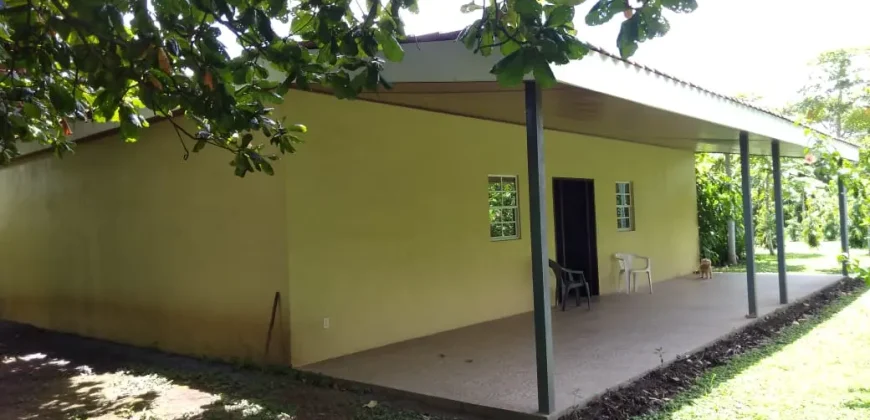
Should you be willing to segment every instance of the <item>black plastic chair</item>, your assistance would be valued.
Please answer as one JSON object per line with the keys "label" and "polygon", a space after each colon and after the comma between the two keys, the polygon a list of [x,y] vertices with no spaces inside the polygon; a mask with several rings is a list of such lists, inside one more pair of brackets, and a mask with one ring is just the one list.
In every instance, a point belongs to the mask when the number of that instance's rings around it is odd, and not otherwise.
{"label": "black plastic chair", "polygon": [[591,295],[588,284],[582,271],[566,269],[553,260],[549,260],[549,267],[554,273],[559,282],[561,293],[561,310],[565,311],[568,294],[573,290],[577,290],[575,294],[576,298],[576,305],[580,307],[580,288],[585,289],[587,300],[587,308],[591,311]]}

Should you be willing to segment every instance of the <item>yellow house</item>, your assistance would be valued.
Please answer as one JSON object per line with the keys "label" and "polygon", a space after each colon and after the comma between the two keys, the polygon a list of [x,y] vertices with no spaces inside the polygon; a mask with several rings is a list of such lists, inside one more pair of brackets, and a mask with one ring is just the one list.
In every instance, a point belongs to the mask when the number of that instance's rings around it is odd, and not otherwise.
{"label": "yellow house", "polygon": [[[539,391],[546,395],[548,311],[540,310],[556,298],[556,282],[544,264],[547,257],[585,273],[593,295],[616,293],[625,288],[614,253],[635,253],[651,258],[653,282],[691,273],[699,260],[693,153],[700,151],[735,152],[743,139],[743,153],[768,153],[772,142],[786,156],[801,156],[810,139],[788,120],[597,51],[579,62],[556,68],[558,86],[542,92],[532,81],[518,88],[500,88],[487,71],[496,58],[474,57],[448,35],[420,38],[402,63],[389,65],[386,74],[396,88],[348,102],[312,92],[291,92],[276,113],[307,125],[310,131],[298,154],[284,158],[274,177],[234,178],[221,151],[207,149],[185,161],[171,125],[156,121],[137,145],[123,145],[110,130],[78,129],[99,132],[80,139],[77,155],[62,160],[37,152],[0,171],[0,318],[56,330],[175,352],[300,366],[405,340],[538,309]],[[846,156],[857,152],[845,144],[834,144]]]}

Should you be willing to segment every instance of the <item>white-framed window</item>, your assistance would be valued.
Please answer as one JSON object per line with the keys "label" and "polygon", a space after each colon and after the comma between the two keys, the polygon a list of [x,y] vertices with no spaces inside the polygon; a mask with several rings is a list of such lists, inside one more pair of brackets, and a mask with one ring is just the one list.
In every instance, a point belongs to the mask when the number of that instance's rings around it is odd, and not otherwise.
{"label": "white-framed window", "polygon": [[502,240],[519,239],[519,211],[518,182],[516,176],[508,175],[488,175],[488,182],[489,215],[490,225],[490,238],[494,241]]}
{"label": "white-framed window", "polygon": [[617,223],[617,231],[634,231],[633,186],[631,182],[616,182],[616,201]]}

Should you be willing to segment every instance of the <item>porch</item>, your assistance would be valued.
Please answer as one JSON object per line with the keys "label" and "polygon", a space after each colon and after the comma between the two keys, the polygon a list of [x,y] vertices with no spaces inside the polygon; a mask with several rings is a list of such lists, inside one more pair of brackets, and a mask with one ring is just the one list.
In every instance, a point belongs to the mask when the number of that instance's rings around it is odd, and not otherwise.
{"label": "porch", "polygon": [[[840,159],[857,159],[857,147],[839,139],[817,140],[828,137],[782,116],[715,93],[593,47],[585,59],[553,68],[557,86],[544,89],[534,80],[525,80],[523,90],[507,90],[495,85],[489,71],[496,58],[461,60],[455,34],[438,34],[413,40],[418,46],[416,53],[409,53],[401,65],[387,67],[383,75],[396,84],[395,92],[361,97],[365,100],[526,126],[530,242],[533,313],[446,334],[445,342],[466,338],[474,349],[451,362],[440,361],[449,355],[424,362],[426,349],[445,348],[437,337],[396,346],[397,360],[390,358],[393,347],[375,352],[375,359],[389,360],[383,364],[357,356],[370,374],[341,366],[341,362],[323,363],[319,371],[364,378],[366,382],[385,383],[430,394],[445,393],[467,402],[488,401],[488,405],[531,413],[537,397],[537,412],[552,416],[593,395],[654,367],[658,357],[653,350],[660,347],[671,356],[696,348],[759,315],[818,289],[836,277],[796,277],[790,288],[786,270],[780,161],[782,156],[803,157],[807,148],[821,145]],[[675,280],[663,286],[663,295],[648,297],[646,303],[635,303],[640,297],[603,298],[598,313],[574,321],[583,315],[551,315],[547,263],[549,257],[547,199],[548,178],[544,138],[544,129],[699,152],[740,153],[746,267],[745,276],[726,276],[708,286],[684,285],[689,279]],[[749,160],[752,154],[771,155],[776,232],[778,276],[755,276],[754,233]],[[838,181],[841,251],[848,255],[848,227],[845,183]],[[532,320],[534,339],[515,338],[516,331],[526,331]],[[407,369],[397,378],[385,373],[397,365]],[[585,350],[587,354],[567,366],[565,359]],[[448,60],[457,63],[450,73],[438,70]],[[422,358],[402,356],[406,345]],[[419,377],[432,377],[427,385],[412,384]],[[489,361],[479,362],[472,356],[485,357],[489,354],[499,354]],[[667,331],[688,321],[693,324],[678,331]],[[843,261],[842,274],[848,275],[847,264]]]}
{"label": "porch", "polygon": [[[746,317],[746,275],[741,273],[716,274],[712,280],[699,280],[692,276],[655,283],[653,295],[647,293],[606,295],[595,300],[591,311],[571,306],[565,313],[555,309],[552,314],[555,407],[552,413],[554,417],[594,396],[660,366],[660,353],[666,363],[678,355],[693,351],[753,321]],[[479,324],[304,366],[302,369],[342,379],[410,392],[431,401],[453,404],[473,412],[505,418],[508,411],[529,416],[543,416],[538,411],[533,314],[527,313],[503,319]],[[789,290],[794,302],[840,280],[841,275],[790,274]],[[767,315],[780,307],[777,274],[758,274],[757,279],[757,299],[759,316]]]}

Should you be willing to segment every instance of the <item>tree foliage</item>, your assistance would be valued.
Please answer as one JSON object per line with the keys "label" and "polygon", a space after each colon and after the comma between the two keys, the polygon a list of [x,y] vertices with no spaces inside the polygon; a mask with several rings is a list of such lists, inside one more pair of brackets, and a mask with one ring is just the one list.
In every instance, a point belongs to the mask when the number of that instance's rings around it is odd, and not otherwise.
{"label": "tree foliage", "polygon": [[[725,169],[725,161],[721,155],[696,154],[696,187],[699,234],[699,245],[702,258],[709,258],[713,264],[719,266],[728,261],[727,224],[728,220],[742,220],[741,209],[742,208],[739,181],[727,175]],[[737,255],[741,260],[745,255],[744,232],[742,223],[736,223],[736,235]]]}
{"label": "tree foliage", "polygon": [[[781,158],[784,216],[786,240],[804,242],[812,247],[817,247],[824,241],[830,241],[839,239],[839,221],[836,182],[836,172],[830,174],[826,165],[801,159]],[[743,238],[742,192],[739,175],[734,178],[727,176],[725,155],[715,154],[697,154],[696,159],[696,171],[699,229],[699,239],[702,255],[713,260],[715,264],[723,264],[727,259],[727,220],[731,218],[737,222],[737,237],[738,255],[741,259],[745,253]],[[750,187],[753,205],[754,243],[772,254],[776,252],[775,207],[773,193],[772,159],[768,156],[750,156]],[[850,239],[855,246],[863,246],[864,236],[861,229],[855,228],[850,234]],[[854,221],[859,217],[857,201],[850,207],[850,216]],[[734,159],[732,173],[739,174],[739,161]]]}
{"label": "tree foliage", "polygon": [[[837,151],[830,147],[825,141],[821,141],[820,152],[824,157],[829,170],[836,171],[838,177],[842,178],[847,190],[850,213],[850,244],[854,246],[864,243],[865,235],[862,239],[861,234],[865,234],[870,225],[870,201],[867,194],[870,189],[870,149],[867,145],[869,140],[865,137],[862,141],[857,162],[843,160]],[[850,272],[870,283],[870,271],[865,264],[863,267],[860,263],[861,258],[854,255],[845,254],[840,256],[841,260],[850,267]]]}
{"label": "tree foliage", "polygon": [[[69,137],[74,121],[117,122],[123,140],[135,143],[152,114],[169,119],[187,155],[210,145],[230,152],[237,176],[257,171],[273,174],[271,162],[284,153],[292,153],[306,131],[305,125],[276,118],[272,107],[282,102],[288,89],[308,89],[317,84],[340,98],[352,98],[363,91],[391,87],[382,72],[386,61],[401,61],[404,56],[402,41],[406,37],[401,13],[417,11],[417,0],[8,0],[0,4],[0,164],[8,163],[19,154],[19,143],[35,142],[52,147],[59,156],[74,149]],[[588,48],[574,36],[574,9],[585,0],[481,0],[485,4],[468,3],[461,11],[481,14],[481,18],[464,30],[460,39],[473,51],[487,56],[497,49],[504,55],[491,70],[505,85],[517,84],[529,73],[545,86],[555,83],[551,66],[582,58]],[[585,20],[595,26],[622,14],[625,18],[617,41],[624,56],[633,55],[638,43],[666,34],[669,26],[662,11],[689,12],[697,7],[696,0],[598,0]],[[231,56],[220,34],[229,32],[242,53]]]}
{"label": "tree foliage", "polygon": [[870,133],[870,77],[870,62],[870,52],[866,49],[857,49],[847,50],[842,49],[822,53],[814,62],[815,68],[810,80],[800,91],[803,98],[787,108],[786,112],[811,125],[818,126],[834,137],[856,143],[865,137]]}
{"label": "tree foliage", "polygon": [[[821,54],[816,61],[811,79],[801,91],[803,98],[783,110],[802,123],[819,128],[841,138],[859,145],[859,158],[857,162],[845,161],[832,145],[832,138],[807,130],[808,134],[815,134],[818,140],[807,151],[806,159],[781,159],[784,213],[788,239],[802,241],[814,247],[823,241],[839,239],[838,189],[837,182],[841,178],[846,182],[849,221],[849,241],[852,247],[866,247],[867,231],[870,226],[870,205],[866,192],[870,186],[870,150],[867,145],[870,134],[870,104],[868,98],[870,83],[866,50],[838,50]],[[735,199],[728,191],[735,191],[737,201],[741,195],[734,182],[726,177],[718,156],[714,155],[698,156],[698,199],[700,234],[702,249],[712,259],[721,254],[725,245],[717,242],[727,223],[717,212],[727,212]],[[754,205],[755,243],[765,247],[771,252],[775,252],[775,216],[773,210],[771,161],[769,157],[755,156],[750,159],[752,197]],[[870,273],[862,272],[864,276],[870,278]]]}
{"label": "tree foliage", "polygon": [[[265,153],[265,144],[254,144],[254,133],[261,134],[278,154],[292,152],[305,126],[274,120],[271,106],[282,101],[287,89],[317,84],[329,87],[340,97],[351,97],[364,88],[373,89],[387,83],[380,76],[383,65],[379,50],[389,59],[400,60],[402,51],[396,38],[403,35],[399,11],[417,6],[415,0],[369,1],[369,10],[362,19],[351,13],[350,2],[313,1],[167,0],[11,0],[0,12],[0,62],[4,63],[0,104],[6,112],[0,119],[1,162],[6,163],[17,154],[17,142],[35,141],[52,146],[59,154],[72,149],[67,137],[71,121],[118,122],[122,139],[133,143],[147,124],[146,109],[171,121],[184,145],[187,140],[195,153],[209,144],[232,152],[236,174],[242,176],[255,170],[271,173],[276,153]],[[223,31],[230,31],[243,51],[233,58],[219,38]],[[273,26],[273,20],[290,23],[290,33],[279,37]],[[179,111],[195,123],[195,130],[173,120]],[[318,49],[313,54],[304,41]]]}
{"label": "tree foliage", "polygon": [[[480,13],[480,18],[465,29],[459,37],[462,42],[476,53],[488,56],[497,48],[504,57],[491,69],[501,83],[511,85],[521,82],[524,76],[530,73],[545,87],[557,82],[549,64],[565,64],[572,60],[581,59],[588,51],[588,47],[575,37],[575,8],[587,0],[482,0],[482,5],[473,0],[461,8],[464,13]],[[630,57],[637,51],[639,43],[665,35],[670,27],[663,10],[681,13],[693,12],[697,7],[697,0],[597,0],[585,17],[585,24],[592,26],[601,25],[621,14],[624,18],[617,39],[617,47],[623,57]]]}
{"label": "tree foliage", "polygon": [[866,49],[835,50],[822,53],[814,62],[814,71],[808,83],[801,89],[802,99],[786,108],[787,112],[804,124],[817,127],[835,137],[859,145],[861,154],[857,163],[845,161],[831,146],[829,137],[818,136],[815,153],[819,158],[812,175],[821,185],[816,185],[810,196],[815,198],[806,205],[806,214],[810,221],[806,223],[805,231],[830,239],[839,238],[837,180],[842,177],[848,186],[847,200],[849,219],[849,242],[853,247],[866,246],[867,232],[870,227],[870,209],[865,192],[870,171],[870,163],[867,156],[868,138],[870,134],[870,50]]}

